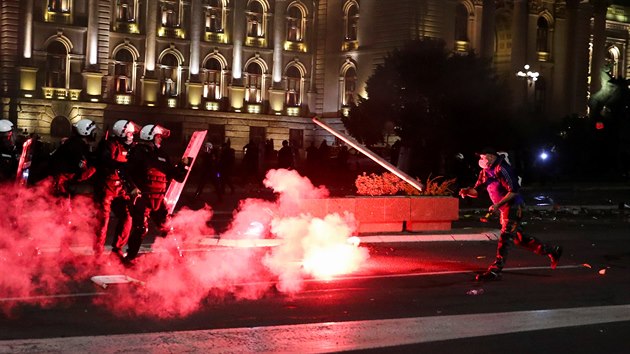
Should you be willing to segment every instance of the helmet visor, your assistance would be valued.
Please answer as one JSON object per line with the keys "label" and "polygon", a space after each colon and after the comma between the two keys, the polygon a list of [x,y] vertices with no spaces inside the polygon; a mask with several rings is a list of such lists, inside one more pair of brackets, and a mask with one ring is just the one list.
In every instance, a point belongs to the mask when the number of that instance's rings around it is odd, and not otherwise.
{"label": "helmet visor", "polygon": [[161,135],[163,139],[164,138],[168,138],[170,135],[170,130],[167,129],[159,125],[155,125],[153,129],[153,134],[156,135]]}

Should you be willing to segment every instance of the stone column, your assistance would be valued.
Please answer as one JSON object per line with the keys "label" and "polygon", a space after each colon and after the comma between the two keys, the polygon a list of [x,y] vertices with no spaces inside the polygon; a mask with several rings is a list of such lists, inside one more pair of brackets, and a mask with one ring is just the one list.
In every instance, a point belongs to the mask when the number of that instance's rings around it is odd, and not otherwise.
{"label": "stone column", "polygon": [[191,76],[196,76],[199,74],[200,66],[200,39],[203,32],[202,25],[203,9],[201,4],[201,0],[192,0],[191,5],[191,25],[190,32],[191,30],[190,41],[190,60],[189,67]]}
{"label": "stone column", "polygon": [[[156,49],[157,27],[157,22],[158,0],[152,1],[147,1],[147,14],[146,27],[145,62],[145,71],[147,71],[152,72],[155,70],[156,58]],[[145,72],[145,76],[148,74]]]}
{"label": "stone column", "polygon": [[26,59],[31,59],[32,55],[33,22],[33,0],[25,0],[25,6],[26,10],[24,16],[25,21],[24,23],[25,29],[24,27],[23,50],[23,57]]}
{"label": "stone column", "polygon": [[242,76],[243,50],[243,46],[245,38],[245,18],[246,0],[234,0],[233,41],[233,52],[232,71],[233,79],[237,79],[239,83]]}
{"label": "stone column", "polygon": [[496,9],[495,0],[483,0],[482,20],[481,31],[481,42],[480,55],[485,58],[492,58],[494,54],[495,24],[495,15]]}
{"label": "stone column", "polygon": [[86,44],[86,58],[85,67],[88,68],[97,64],[98,58],[98,27],[99,23],[98,12],[98,0],[88,0],[88,22]]}
{"label": "stone column", "polygon": [[606,14],[608,6],[608,0],[593,0],[594,13],[593,16],[594,17],[592,47],[591,72],[590,95],[592,95],[599,91],[604,86],[608,79],[608,76],[603,73],[602,70],[605,62],[606,40]]}
{"label": "stone column", "polygon": [[282,81],[283,67],[283,47],[286,39],[285,26],[286,21],[285,17],[287,4],[285,0],[277,0],[275,3],[273,38],[273,66],[272,71],[273,87],[278,88]]}
{"label": "stone column", "polygon": [[[523,69],[525,64],[534,64],[528,61],[528,50],[527,46],[528,40],[528,17],[527,0],[514,0],[514,4],[512,22],[512,51],[511,55],[512,67],[512,75]],[[514,96],[523,98],[522,104],[527,104],[527,89],[522,80],[516,79],[518,80],[511,80],[513,88],[516,95]]]}
{"label": "stone column", "polygon": [[232,40],[233,44],[232,75],[232,82],[228,88],[228,94],[231,110],[239,112],[243,109],[244,105],[245,89],[242,82],[243,49],[243,45],[245,38],[245,18],[246,0],[235,0],[234,3]]}
{"label": "stone column", "polygon": [[[566,113],[574,113],[576,84],[575,70],[576,50],[575,38],[572,40],[567,40],[565,43],[565,50],[566,56],[565,61],[565,72],[564,76],[565,82],[565,106],[569,112]],[[576,33],[579,0],[566,0],[566,29],[567,37],[572,36]]]}
{"label": "stone column", "polygon": [[145,50],[145,71],[143,76],[140,81],[142,88],[142,103],[151,106],[156,105],[158,100],[159,84],[155,71],[156,63],[156,50],[157,28],[157,22],[158,0],[147,1],[146,31]]}

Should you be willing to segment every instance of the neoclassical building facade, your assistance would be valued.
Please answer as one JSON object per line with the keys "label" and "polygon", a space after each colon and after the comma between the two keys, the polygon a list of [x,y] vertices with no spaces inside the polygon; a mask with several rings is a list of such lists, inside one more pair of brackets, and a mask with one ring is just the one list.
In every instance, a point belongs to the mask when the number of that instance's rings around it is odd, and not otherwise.
{"label": "neoclassical building facade", "polygon": [[118,119],[131,119],[141,124],[159,123],[173,130],[174,140],[185,141],[195,129],[208,129],[210,140],[217,143],[229,138],[237,151],[250,140],[273,139],[279,148],[280,140],[289,139],[299,147],[334,139],[310,121],[314,114],[343,130],[340,118],[359,97],[365,95],[365,82],[387,53],[407,40],[425,36],[442,38],[455,54],[471,50],[493,60],[496,70],[512,89],[515,108],[523,108],[556,120],[570,114],[586,114],[589,94],[598,91],[606,77],[599,68],[606,67],[612,76],[628,76],[630,10],[611,0],[199,0],[0,0],[0,91],[2,118],[13,120],[23,133],[39,133],[43,138],[53,142],[70,133],[72,123],[82,118],[91,118],[106,128]]}

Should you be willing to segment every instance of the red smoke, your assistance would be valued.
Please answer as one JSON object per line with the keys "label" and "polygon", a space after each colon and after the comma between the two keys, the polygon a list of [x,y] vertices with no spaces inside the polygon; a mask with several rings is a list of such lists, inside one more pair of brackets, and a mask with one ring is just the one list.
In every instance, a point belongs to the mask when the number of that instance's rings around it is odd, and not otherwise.
{"label": "red smoke", "polygon": [[[347,243],[355,229],[353,216],[333,214],[320,219],[300,213],[298,206],[306,199],[327,197],[328,191],[322,187],[314,187],[308,179],[290,170],[270,170],[263,183],[278,194],[275,202],[253,199],[243,200],[235,212],[229,230],[219,236],[223,239],[252,239],[275,238],[282,240],[279,246],[269,247],[214,248],[206,252],[187,252],[180,256],[178,248],[189,249],[215,233],[206,225],[212,217],[212,210],[208,207],[195,211],[183,207],[171,220],[172,232],[165,238],[156,237],[151,253],[139,257],[133,268],[125,268],[112,256],[104,256],[97,260],[90,254],[82,255],[80,251],[90,250],[94,237],[95,207],[89,198],[59,199],[49,196],[46,184],[27,190],[4,186],[0,194],[0,263],[3,269],[10,269],[0,280],[0,310],[8,314],[16,302],[1,299],[74,292],[72,284],[85,282],[95,275],[125,275],[143,282],[135,284],[113,285],[104,290],[109,296],[98,296],[93,299],[118,315],[146,315],[160,317],[180,317],[194,312],[206,299],[220,298],[227,295],[250,299],[259,298],[272,288],[287,293],[299,291],[305,279],[314,277],[324,279],[356,270],[367,258],[367,250]],[[38,300],[43,306],[49,300]]]}

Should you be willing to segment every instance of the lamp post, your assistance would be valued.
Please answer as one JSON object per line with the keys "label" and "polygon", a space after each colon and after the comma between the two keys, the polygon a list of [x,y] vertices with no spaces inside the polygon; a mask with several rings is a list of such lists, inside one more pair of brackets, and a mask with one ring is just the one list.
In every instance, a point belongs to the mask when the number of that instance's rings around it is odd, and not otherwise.
{"label": "lamp post", "polygon": [[539,72],[534,71],[530,70],[530,65],[526,64],[523,69],[518,71],[515,75],[520,79],[527,81],[526,92],[526,96],[525,103],[532,111],[533,109],[530,97],[532,96],[534,88],[534,82],[537,81],[540,75]]}
{"label": "lamp post", "polygon": [[521,70],[516,73],[516,76],[523,79],[526,79],[529,87],[530,86],[531,87],[534,82],[538,80],[539,74],[540,76],[539,72],[533,71],[530,70],[530,65],[527,64],[523,66],[525,71]]}

